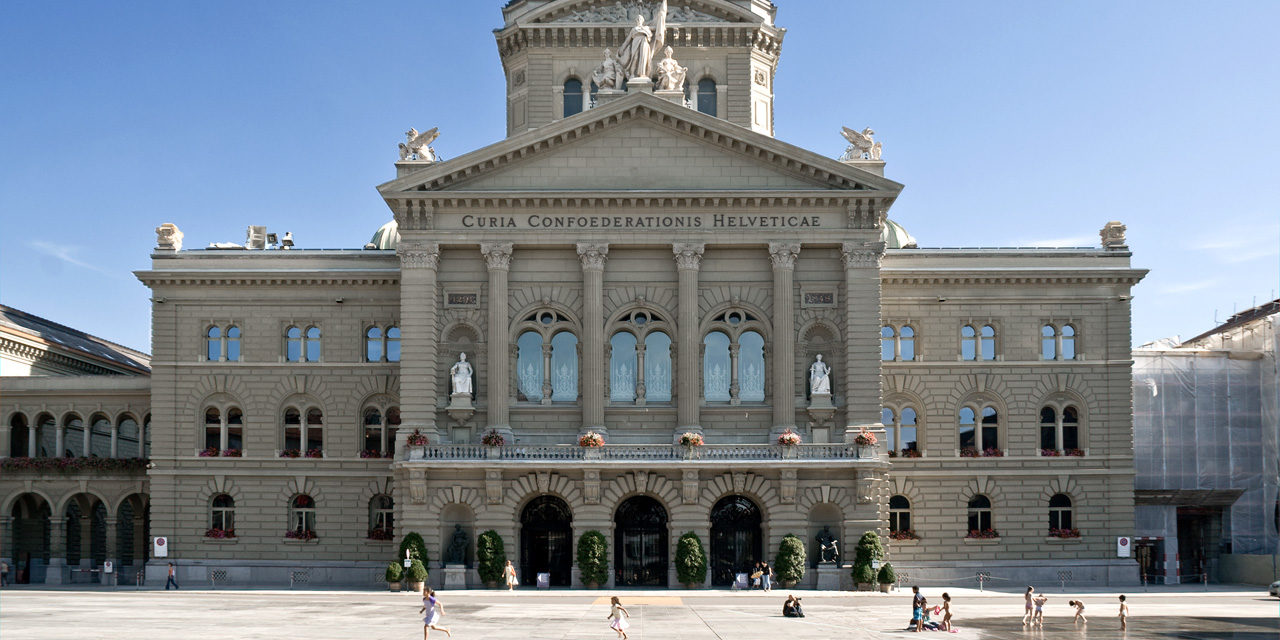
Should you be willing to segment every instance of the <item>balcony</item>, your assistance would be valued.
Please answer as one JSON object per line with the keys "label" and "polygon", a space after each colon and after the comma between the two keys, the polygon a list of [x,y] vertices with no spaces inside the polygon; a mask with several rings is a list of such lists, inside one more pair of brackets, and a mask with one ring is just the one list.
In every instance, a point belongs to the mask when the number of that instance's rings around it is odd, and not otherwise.
{"label": "balcony", "polygon": [[722,444],[701,446],[608,444],[598,447],[584,447],[574,444],[520,445],[493,447],[477,444],[428,445],[422,449],[420,457],[412,448],[406,458],[397,464],[435,468],[487,466],[555,467],[568,463],[625,467],[640,463],[649,468],[693,465],[711,467],[721,466],[739,468],[748,462],[753,467],[843,467],[873,465],[884,462],[877,448],[838,443],[834,444],[805,444],[790,446],[763,444]]}

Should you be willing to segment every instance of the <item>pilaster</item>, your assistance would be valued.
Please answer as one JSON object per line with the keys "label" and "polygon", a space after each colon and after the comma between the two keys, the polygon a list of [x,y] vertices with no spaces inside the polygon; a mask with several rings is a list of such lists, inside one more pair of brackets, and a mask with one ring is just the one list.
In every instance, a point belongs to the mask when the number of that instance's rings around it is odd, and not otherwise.
{"label": "pilaster", "polygon": [[799,242],[782,243],[769,243],[769,251],[772,264],[773,282],[773,340],[772,379],[773,431],[771,439],[785,430],[795,427],[794,349],[795,343],[794,318],[794,276],[795,262],[802,246]]}
{"label": "pilaster", "polygon": [[401,262],[401,345],[400,390],[402,426],[397,435],[396,451],[408,451],[404,439],[416,429],[420,429],[433,443],[440,442],[441,436],[436,424],[436,415],[438,356],[438,316],[437,273],[440,255],[439,243],[420,241],[402,241],[396,250]]}
{"label": "pilaster", "polygon": [[0,458],[8,457],[14,454],[10,452],[11,435],[12,426],[4,424],[0,426]]}
{"label": "pilaster", "polygon": [[698,314],[698,276],[705,245],[701,243],[677,243],[672,246],[678,273],[677,349],[677,419],[676,436],[686,431],[701,432],[700,419],[700,394],[698,377],[700,345]]}
{"label": "pilaster", "polygon": [[480,248],[487,265],[489,282],[488,289],[488,359],[487,412],[489,428],[503,433],[505,437],[510,435],[509,410],[509,388],[510,364],[507,355],[509,350],[508,315],[509,298],[508,289],[508,278],[513,250],[513,243],[483,243]]}
{"label": "pilaster", "polygon": [[11,568],[10,577],[16,579],[17,568],[15,563],[14,544],[13,517],[8,515],[0,515],[0,560],[3,560],[9,564]]}
{"label": "pilaster", "polygon": [[583,428],[600,431],[604,429],[604,353],[603,276],[609,245],[605,243],[577,243],[577,251],[582,265],[584,289],[583,346],[583,357],[581,381],[583,414]]}
{"label": "pilaster", "polygon": [[879,269],[884,250],[884,242],[845,242],[842,246],[842,256],[845,268],[846,352],[845,356],[846,412],[845,442],[851,442],[861,425],[877,425],[880,419],[882,382],[879,349],[879,333],[881,325],[881,289]]}
{"label": "pilaster", "polygon": [[64,518],[51,515],[49,519],[50,529],[50,556],[46,572],[45,584],[62,584],[64,580],[64,570],[66,563],[66,527]]}

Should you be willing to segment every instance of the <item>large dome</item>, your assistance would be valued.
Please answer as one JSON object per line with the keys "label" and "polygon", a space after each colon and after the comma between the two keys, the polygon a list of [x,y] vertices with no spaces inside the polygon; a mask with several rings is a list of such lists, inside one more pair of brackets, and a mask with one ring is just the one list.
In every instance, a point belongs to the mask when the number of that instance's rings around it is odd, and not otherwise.
{"label": "large dome", "polygon": [[918,248],[916,241],[902,226],[890,219],[886,219],[882,235],[882,239],[885,243],[887,249]]}
{"label": "large dome", "polygon": [[398,224],[394,219],[379,228],[373,235],[370,241],[365,245],[365,249],[396,250],[400,236],[398,230]]}

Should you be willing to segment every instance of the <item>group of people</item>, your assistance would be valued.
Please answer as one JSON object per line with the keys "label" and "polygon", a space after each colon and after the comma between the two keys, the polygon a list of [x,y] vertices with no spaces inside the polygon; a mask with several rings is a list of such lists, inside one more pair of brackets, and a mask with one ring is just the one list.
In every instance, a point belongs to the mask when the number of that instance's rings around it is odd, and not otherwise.
{"label": "group of people", "polygon": [[773,579],[777,576],[768,562],[757,562],[749,573],[750,589],[761,589],[766,592],[771,591]]}
{"label": "group of people", "polygon": [[[942,593],[943,604],[939,606],[934,606],[931,611],[927,599],[920,591],[919,586],[913,586],[912,615],[909,631],[920,632],[928,630],[945,631],[952,631],[951,625],[952,615],[950,607],[951,599],[948,593]],[[933,621],[932,616],[942,615],[941,621]]]}
{"label": "group of people", "polygon": [[[1023,626],[1043,628],[1044,613],[1043,609],[1048,600],[1048,595],[1041,593],[1037,594],[1033,586],[1028,586],[1024,596],[1025,602],[1022,622]],[[1084,614],[1085,606],[1083,602],[1078,600],[1070,600],[1067,604],[1075,609],[1073,621],[1077,624],[1087,623],[1087,619]],[[1125,595],[1119,595],[1119,608],[1120,630],[1126,630],[1129,611]]]}

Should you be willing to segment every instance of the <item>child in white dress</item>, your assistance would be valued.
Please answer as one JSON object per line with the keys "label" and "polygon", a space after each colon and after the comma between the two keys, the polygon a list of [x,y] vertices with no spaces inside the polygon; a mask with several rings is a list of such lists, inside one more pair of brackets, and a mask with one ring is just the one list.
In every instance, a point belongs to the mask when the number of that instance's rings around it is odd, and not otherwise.
{"label": "child in white dress", "polygon": [[611,620],[610,628],[614,630],[622,640],[626,640],[627,636],[625,631],[629,626],[627,619],[630,616],[626,609],[622,606],[618,597],[614,595],[611,599],[611,610],[607,619]]}
{"label": "child in white dress", "polygon": [[436,599],[434,591],[424,585],[423,592],[423,605],[419,613],[426,613],[424,620],[424,640],[428,638],[429,630],[444,631],[449,638],[452,634],[448,628],[436,626],[444,614],[443,608],[443,604]]}

